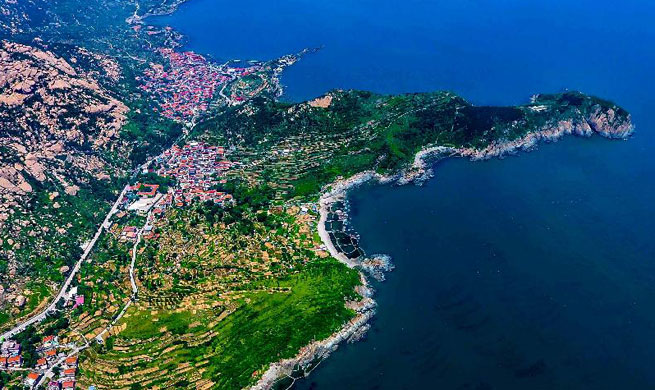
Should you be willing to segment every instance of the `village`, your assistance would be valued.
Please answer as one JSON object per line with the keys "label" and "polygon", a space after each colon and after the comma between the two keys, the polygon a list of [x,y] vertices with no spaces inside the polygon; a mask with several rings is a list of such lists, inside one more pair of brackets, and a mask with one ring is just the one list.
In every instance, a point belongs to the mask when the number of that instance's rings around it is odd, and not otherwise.
{"label": "village", "polygon": [[[36,353],[36,357],[31,356],[31,360],[36,359],[33,367],[24,367],[25,363],[23,356],[23,345],[14,340],[8,340],[0,342],[0,370],[18,372],[27,371],[23,383],[26,387],[34,388],[43,381],[47,390],[71,390],[76,388],[76,378],[78,366],[77,347],[74,343],[66,344],[60,344],[57,336],[53,335],[43,336],[41,341],[30,354]],[[66,302],[76,307],[83,305],[84,299],[79,295]],[[48,371],[52,375],[48,378],[43,377]]]}
{"label": "village", "polygon": [[[139,215],[144,216],[149,215],[144,228],[144,239],[151,239],[156,238],[156,234],[153,230],[153,219],[163,215],[168,208],[188,205],[195,201],[210,202],[223,206],[233,201],[232,195],[215,189],[217,185],[226,183],[224,175],[236,164],[225,159],[225,151],[223,147],[210,145],[203,142],[193,142],[180,147],[176,145],[164,152],[143,169],[142,174],[155,174],[160,177],[168,178],[174,180],[176,185],[165,193],[160,190],[160,184],[137,183],[129,186],[121,202],[123,210],[117,214],[118,219],[130,212],[135,212]],[[135,226],[124,226],[119,237],[123,241],[132,241],[136,240],[139,228]]]}
{"label": "village", "polygon": [[159,105],[159,109],[154,109],[163,116],[177,122],[192,125],[200,115],[215,107],[232,106],[239,105],[256,96],[266,93],[272,96],[279,96],[282,91],[279,79],[281,72],[298,61],[304,55],[315,51],[318,49],[306,49],[296,54],[285,55],[277,59],[265,62],[253,60],[231,60],[221,64],[191,51],[177,52],[170,48],[160,48],[156,51],[168,62],[164,64],[151,63],[150,68],[144,71],[143,75],[135,77],[141,84],[139,88],[153,97]]}
{"label": "village", "polygon": [[[66,280],[53,303],[33,318],[27,319],[0,339],[0,390],[10,382],[11,388],[92,389],[101,384],[88,381],[88,372],[82,364],[88,355],[80,353],[87,349],[94,353],[120,332],[120,320],[130,307],[137,302],[137,284],[148,282],[147,275],[135,275],[135,264],[140,242],[159,240],[161,224],[156,221],[165,218],[169,209],[183,209],[194,203],[208,203],[221,207],[234,202],[233,196],[223,188],[233,171],[244,169],[242,162],[229,161],[239,154],[235,150],[200,142],[190,142],[172,147],[142,166],[138,173],[124,189],[94,237],[80,245],[84,253],[75,264],[60,271]],[[139,80],[141,90],[151,95],[158,104],[156,109],[162,116],[181,123],[192,124],[200,114],[216,107],[239,105],[258,95],[266,93],[276,96],[282,92],[278,77],[284,68],[293,64],[307,51],[266,62],[233,60],[223,64],[217,64],[194,52],[177,52],[171,49],[158,49],[159,53],[168,61],[165,65],[152,63]],[[285,252],[267,242],[262,253],[258,238],[247,251],[262,258],[256,261],[241,253],[237,263],[267,278],[279,273],[286,273],[307,260],[300,250],[315,249],[316,244],[309,235],[303,218],[301,235],[292,239],[277,232],[264,240],[278,242]],[[270,219],[284,225],[300,222],[278,209]],[[148,306],[171,297],[161,298],[147,289],[143,299]],[[233,225],[225,234],[235,238],[242,233]],[[120,256],[118,252],[131,253],[131,265]],[[223,288],[223,279],[211,280],[217,288]],[[156,277],[166,276],[170,271],[157,269]],[[245,283],[247,278],[240,274],[236,283]],[[274,160],[281,153],[286,156],[286,151],[276,150]],[[302,218],[308,217],[305,210],[299,214]],[[26,298],[22,297],[20,306],[26,305]],[[224,247],[223,252],[228,253],[231,249]],[[312,158],[307,164],[316,164]],[[251,167],[255,173],[259,167]]]}
{"label": "village", "polygon": [[237,93],[229,97],[222,94],[218,96],[217,91],[219,87],[223,87],[228,83],[242,77],[248,76],[261,70],[263,66],[257,62],[248,62],[244,64],[232,61],[225,64],[216,64],[193,52],[176,52],[168,48],[162,48],[158,50],[162,56],[168,60],[169,69],[159,64],[151,64],[151,68],[144,72],[143,83],[139,88],[153,95],[159,100],[162,116],[180,122],[188,122],[198,114],[208,110],[213,99],[218,99],[217,104],[223,103],[232,104],[241,102],[246,99]]}
{"label": "village", "polygon": [[[166,196],[162,203],[163,208],[169,206],[173,203],[179,207],[196,199],[203,201],[209,201],[222,204],[231,200],[231,195],[212,189],[219,184],[226,184],[226,179],[222,176],[236,164],[225,159],[225,151],[223,147],[209,145],[203,142],[193,142],[185,145],[181,148],[175,145],[157,158],[154,163],[159,169],[149,168],[148,173],[152,170],[160,176],[173,178],[178,186],[173,193]],[[155,214],[161,214],[156,209]]]}

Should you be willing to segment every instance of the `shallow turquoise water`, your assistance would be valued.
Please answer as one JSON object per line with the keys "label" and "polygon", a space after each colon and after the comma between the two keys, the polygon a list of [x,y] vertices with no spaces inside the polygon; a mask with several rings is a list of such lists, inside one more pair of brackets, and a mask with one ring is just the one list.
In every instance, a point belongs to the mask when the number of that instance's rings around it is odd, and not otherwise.
{"label": "shallow turquoise water", "polygon": [[302,60],[283,76],[289,101],[314,97],[332,88],[363,88],[386,93],[450,89],[478,104],[512,104],[525,102],[532,93],[577,89],[616,101],[632,112],[638,131],[632,140],[569,139],[517,157],[474,163],[458,159],[444,161],[436,165],[436,176],[423,187],[369,186],[352,193],[353,222],[368,253],[389,253],[397,267],[377,289],[378,313],[367,341],[343,347],[296,387],[302,389],[362,388],[367,389],[426,388],[461,389],[655,389],[655,255],[654,228],[655,204],[654,103],[655,5],[644,1],[554,1],[537,3],[514,0],[403,1],[370,0],[319,2],[310,0],[230,2],[215,0],[192,0],[172,16],[158,19],[179,29],[190,38],[187,47],[216,58],[271,58],[310,46],[326,45],[323,50]]}

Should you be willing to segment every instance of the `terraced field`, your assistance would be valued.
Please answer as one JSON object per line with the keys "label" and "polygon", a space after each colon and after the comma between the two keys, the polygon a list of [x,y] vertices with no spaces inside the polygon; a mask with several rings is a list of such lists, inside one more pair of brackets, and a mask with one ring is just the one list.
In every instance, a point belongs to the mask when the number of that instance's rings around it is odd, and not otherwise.
{"label": "terraced field", "polygon": [[[271,361],[293,356],[310,340],[321,340],[337,330],[355,314],[343,304],[347,300],[358,299],[354,287],[360,283],[358,274],[328,256],[311,232],[316,223],[317,214],[297,207],[275,207],[265,212],[245,209],[240,213],[199,205],[190,209],[173,210],[155,225],[160,238],[143,245],[137,258],[139,294],[138,302],[130,308],[102,345],[86,351],[81,362],[81,386],[93,384],[102,389],[141,388],[240,388],[255,382]],[[75,327],[79,332],[91,334],[113,316],[124,301],[120,300],[130,288],[123,277],[122,292],[94,292],[94,302],[105,304],[106,309],[78,317]],[[104,268],[120,270],[120,260]]]}

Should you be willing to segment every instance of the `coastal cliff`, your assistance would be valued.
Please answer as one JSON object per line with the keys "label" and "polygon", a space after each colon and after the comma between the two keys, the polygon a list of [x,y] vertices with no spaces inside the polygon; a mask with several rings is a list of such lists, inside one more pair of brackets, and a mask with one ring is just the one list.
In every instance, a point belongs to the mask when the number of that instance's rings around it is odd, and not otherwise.
{"label": "coastal cliff", "polygon": [[[457,154],[474,160],[478,160],[505,155],[520,150],[528,150],[541,141],[553,142],[566,135],[589,137],[595,134],[612,139],[626,139],[633,133],[634,127],[629,114],[624,110],[613,105],[599,101],[583,110],[578,111],[579,115],[555,121],[513,140],[503,140],[495,141],[483,148],[476,148],[470,147],[457,150]],[[539,103],[539,96],[532,100]]]}

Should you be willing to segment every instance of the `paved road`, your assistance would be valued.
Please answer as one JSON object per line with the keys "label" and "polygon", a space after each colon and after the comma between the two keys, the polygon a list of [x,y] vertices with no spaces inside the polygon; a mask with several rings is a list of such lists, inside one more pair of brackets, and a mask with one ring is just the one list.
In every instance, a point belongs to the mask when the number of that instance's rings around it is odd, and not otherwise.
{"label": "paved road", "polygon": [[[127,191],[128,184],[123,189],[110,210],[96,232],[92,240],[87,244],[83,253],[80,258],[76,263],[65,282],[62,286],[58,294],[50,305],[41,312],[18,324],[13,328],[0,335],[0,340],[5,340],[9,339],[25,330],[29,326],[42,321],[50,314],[55,312],[57,303],[64,297],[74,278],[79,271],[83,263],[88,257],[94,247],[96,242],[104,230],[110,227],[109,219],[117,212],[121,200]],[[145,167],[147,167],[157,157],[152,157],[133,170],[132,179]],[[186,135],[182,134],[175,142],[176,143]]]}
{"label": "paved road", "polygon": [[[152,209],[164,195],[159,193],[150,207],[146,218],[146,222],[142,228],[138,231],[137,239],[134,244],[132,251],[132,259],[130,267],[130,278],[133,292],[131,298],[116,317],[106,326],[100,334],[96,336],[96,340],[103,340],[103,336],[110,331],[113,327],[123,316],[136,299],[138,288],[135,282],[134,275],[134,271],[137,254],[137,250],[143,234],[145,226],[149,224],[152,216]],[[59,359],[49,368],[45,371],[39,381],[32,387],[35,389],[46,384],[48,380],[54,377],[54,368],[59,367],[64,363],[66,358],[77,355],[78,353],[90,346],[85,338],[85,345],[73,348],[66,356]],[[117,206],[125,193],[127,186],[123,191],[112,209],[103,222],[92,242],[87,247],[88,252],[93,246],[103,228],[109,228],[109,219],[117,210]],[[81,262],[86,256],[82,255]],[[38,318],[38,315],[33,318]]]}
{"label": "paved road", "polygon": [[45,384],[54,377],[54,371],[53,373],[54,368],[62,365],[68,357],[76,356],[83,350],[89,347],[88,341],[85,345],[73,348],[68,354],[63,357],[59,358],[53,365],[44,372],[39,381],[35,383],[32,387],[33,390],[43,385],[47,385]]}
{"label": "paved road", "polygon": [[155,200],[149,208],[145,224],[139,230],[137,234],[137,238],[132,249],[132,258],[129,271],[131,287],[132,287],[132,295],[130,299],[115,318],[96,336],[96,340],[100,343],[104,342],[104,335],[110,331],[117,322],[121,319],[132,304],[136,301],[138,292],[138,287],[135,280],[134,273],[137,254],[137,250],[146,226],[149,225],[152,218],[152,208],[160,201],[164,194],[158,194]]}
{"label": "paved road", "polygon": [[121,193],[102,223],[99,227],[91,241],[87,244],[83,253],[71,271],[65,282],[62,286],[58,294],[48,307],[39,313],[25,320],[18,324],[13,328],[2,334],[0,338],[5,340],[9,339],[25,330],[29,326],[42,321],[50,314],[55,312],[57,303],[63,299],[67,292],[76,275],[79,271],[83,263],[89,256],[96,242],[104,230],[110,226],[109,220],[117,211],[121,200],[127,191],[127,185]]}
{"label": "paved road", "polygon": [[[104,230],[109,229],[111,217],[117,212],[121,200],[127,191],[128,184],[123,189],[110,210],[96,232],[91,241],[87,244],[83,253],[80,257],[71,271],[65,282],[61,287],[57,295],[50,305],[39,313],[21,322],[9,330],[0,335],[0,340],[7,340],[22,332],[29,326],[40,322],[46,319],[48,315],[57,311],[56,306],[64,297],[86,258],[87,259],[100,236]],[[119,314],[99,335],[103,335],[107,332],[120,320],[136,298],[138,290],[134,278],[134,269],[136,258],[136,250],[144,229],[142,227],[139,231],[137,241],[133,249],[130,276],[133,292],[131,299],[124,307]],[[51,378],[54,374],[52,370],[64,362],[66,358],[62,358],[46,371],[34,388],[44,385],[47,378]],[[147,167],[157,157],[153,157],[135,169],[131,177],[134,178],[142,168]],[[85,345],[73,349],[66,357],[72,356],[89,347],[89,343],[85,341]],[[159,198],[148,210],[147,221],[150,220],[151,212],[153,207],[164,195],[159,193]],[[185,131],[174,143],[184,139],[187,133]]]}

